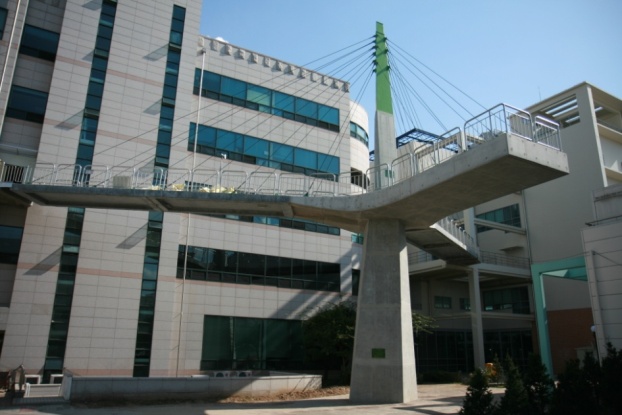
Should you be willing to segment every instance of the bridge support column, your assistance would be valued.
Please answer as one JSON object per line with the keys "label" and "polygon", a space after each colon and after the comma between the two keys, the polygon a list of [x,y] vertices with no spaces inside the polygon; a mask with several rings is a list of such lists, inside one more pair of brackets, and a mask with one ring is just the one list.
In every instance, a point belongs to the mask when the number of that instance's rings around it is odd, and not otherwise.
{"label": "bridge support column", "polygon": [[471,321],[472,334],[474,354],[474,367],[483,369],[485,366],[485,356],[483,334],[483,328],[482,313],[479,278],[479,271],[477,267],[472,267],[469,273],[468,279],[470,295]]}
{"label": "bridge support column", "polygon": [[407,249],[404,227],[398,220],[388,219],[376,219],[368,222],[365,234],[362,272],[359,289],[350,398],[354,403],[404,403],[417,399],[417,391],[408,268]]}

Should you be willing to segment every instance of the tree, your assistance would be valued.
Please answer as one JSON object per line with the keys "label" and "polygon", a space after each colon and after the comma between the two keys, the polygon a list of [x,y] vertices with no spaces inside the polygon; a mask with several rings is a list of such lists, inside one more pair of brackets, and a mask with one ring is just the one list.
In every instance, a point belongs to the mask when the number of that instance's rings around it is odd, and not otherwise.
{"label": "tree", "polygon": [[420,332],[429,334],[433,333],[432,329],[439,327],[433,323],[435,323],[435,319],[431,316],[421,314],[416,312],[412,312],[412,321],[413,331],[415,338]]}
{"label": "tree", "polygon": [[[339,362],[340,377],[339,384],[349,384],[351,374],[356,316],[356,302],[349,300],[338,303],[330,303],[313,310],[303,320],[303,339],[307,363],[323,367],[326,371],[335,361]],[[432,317],[413,312],[412,317],[413,332],[415,336],[420,332],[431,333],[436,326]]]}
{"label": "tree", "polygon": [[554,383],[547,371],[546,367],[542,362],[539,355],[532,353],[529,357],[527,370],[524,377],[524,385],[526,389],[531,409],[531,414],[537,415],[546,414],[550,404],[554,387]]}
{"label": "tree", "polygon": [[467,392],[463,402],[463,406],[458,414],[463,415],[492,415],[495,413],[496,407],[493,403],[493,394],[489,388],[487,379],[484,373],[481,369],[477,369],[472,375],[467,390]]}
{"label": "tree", "polygon": [[553,394],[553,404],[551,410],[551,414],[558,415],[577,415],[597,413],[598,405],[589,381],[586,378],[578,359],[571,359],[566,362],[565,371],[558,375],[558,382]]}
{"label": "tree", "polygon": [[332,361],[339,360],[340,383],[345,384],[349,383],[352,361],[356,315],[356,304],[350,300],[334,304],[328,304],[320,308],[303,322],[303,339],[307,361],[323,364],[324,368]]}
{"label": "tree", "polygon": [[530,409],[529,398],[519,371],[510,356],[508,355],[504,361],[505,383],[506,389],[498,408],[498,414],[505,415],[531,415]]}
{"label": "tree", "polygon": [[600,394],[603,406],[606,414],[622,414],[622,351],[618,351],[613,347],[611,343],[607,343],[607,355],[602,361],[602,376],[600,384]]}

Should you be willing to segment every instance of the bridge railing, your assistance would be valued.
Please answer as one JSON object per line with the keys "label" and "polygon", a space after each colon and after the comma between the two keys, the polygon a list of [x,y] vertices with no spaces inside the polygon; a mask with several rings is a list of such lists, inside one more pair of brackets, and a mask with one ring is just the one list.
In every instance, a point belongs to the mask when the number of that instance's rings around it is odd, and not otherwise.
{"label": "bridge railing", "polygon": [[545,118],[538,115],[534,117],[533,128],[534,128],[533,135],[534,141],[554,148],[562,151],[562,147],[559,124],[551,120]]}
{"label": "bridge railing", "polygon": [[428,146],[424,147],[418,148],[414,154],[415,162],[415,173],[422,172],[436,166],[462,152],[464,147],[461,129],[456,127],[439,136],[439,140]]}
{"label": "bridge railing", "polygon": [[467,252],[471,253],[474,257],[479,257],[479,248],[476,242],[472,236],[468,234],[465,230],[456,225],[453,219],[448,217],[442,219],[434,224],[439,226],[446,231],[452,236],[464,244],[466,248]]}
{"label": "bridge railing", "polygon": [[493,139],[502,134],[512,134],[561,150],[560,128],[558,123],[540,116],[533,116],[528,112],[506,104],[498,104],[498,105],[480,114],[465,122],[464,127],[464,132],[469,148],[473,146],[489,140]]}
{"label": "bridge railing", "polygon": [[425,171],[502,134],[512,134],[557,149],[561,150],[560,127],[556,122],[539,116],[532,117],[530,113],[505,104],[500,104],[465,122],[463,130],[455,128],[441,135],[438,140],[399,157],[390,163],[372,167],[365,172],[344,172],[337,175],[320,173],[312,175],[276,171],[245,169],[239,165],[230,168],[193,170],[173,168],[168,169],[143,167],[129,165],[115,166],[60,164],[41,163],[24,169],[22,183],[49,185],[184,191],[194,191],[218,193],[242,193],[317,196],[347,196],[376,191],[397,184]]}

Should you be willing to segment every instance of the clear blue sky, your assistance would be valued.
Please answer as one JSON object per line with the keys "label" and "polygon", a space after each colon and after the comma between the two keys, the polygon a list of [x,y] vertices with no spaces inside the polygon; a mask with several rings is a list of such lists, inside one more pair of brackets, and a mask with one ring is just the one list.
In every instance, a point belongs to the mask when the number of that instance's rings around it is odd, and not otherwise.
{"label": "clear blue sky", "polygon": [[[221,37],[233,44],[295,64],[302,65],[374,36],[376,20],[382,22],[389,40],[457,86],[485,107],[491,107],[502,102],[523,108],[584,81],[622,98],[622,0],[378,0],[204,0],[202,17],[201,34],[213,37]],[[463,122],[447,109],[440,106],[433,109],[448,127],[458,126]],[[373,119],[374,104],[373,88],[369,87],[361,102]],[[437,133],[443,133],[436,124],[419,126]],[[352,96],[357,92],[353,84]],[[474,112],[480,109],[471,105]]]}

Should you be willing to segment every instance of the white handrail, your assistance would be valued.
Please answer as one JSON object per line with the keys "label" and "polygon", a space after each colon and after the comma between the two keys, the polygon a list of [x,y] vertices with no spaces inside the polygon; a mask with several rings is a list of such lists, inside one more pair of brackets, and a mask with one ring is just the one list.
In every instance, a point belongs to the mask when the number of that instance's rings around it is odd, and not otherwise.
{"label": "white handrail", "polygon": [[471,151],[479,145],[501,134],[512,134],[542,145],[561,150],[560,128],[558,123],[539,116],[532,117],[529,113],[506,104],[500,104],[465,122],[463,131],[456,127],[441,135],[439,140],[431,145],[420,147],[397,158],[388,164],[371,167],[364,173],[353,175],[352,171],[338,174],[319,173],[308,175],[250,168],[246,169],[241,165],[236,165],[236,170],[222,169],[148,169],[131,165],[109,166],[41,163],[28,168],[27,183],[41,185],[128,188],[150,190],[185,191],[197,191],[215,193],[242,193],[317,196],[316,197],[357,195],[386,188],[408,179],[451,158],[464,151]]}

